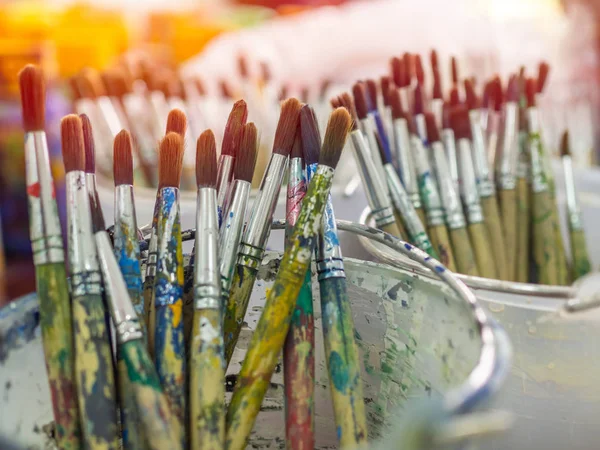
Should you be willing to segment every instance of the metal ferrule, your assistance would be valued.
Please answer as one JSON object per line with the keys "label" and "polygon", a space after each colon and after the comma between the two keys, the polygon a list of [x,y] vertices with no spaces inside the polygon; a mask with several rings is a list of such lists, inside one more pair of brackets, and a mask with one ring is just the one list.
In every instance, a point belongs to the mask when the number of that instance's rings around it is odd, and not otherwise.
{"label": "metal ferrule", "polygon": [[480,111],[476,109],[469,111],[469,118],[472,137],[472,150],[474,167],[478,190],[481,197],[488,197],[495,194],[494,184],[491,180],[490,173],[486,151],[486,145],[482,127],[480,121]]}
{"label": "metal ferrule", "polygon": [[139,322],[138,317],[130,298],[126,285],[114,256],[108,234],[104,231],[100,231],[95,234],[95,244],[98,249],[98,254],[108,300],[111,314],[117,333],[117,339],[120,344],[133,340],[143,338],[142,328]]}
{"label": "metal ferrule", "polygon": [[581,214],[576,193],[572,162],[571,156],[567,155],[562,157],[563,166],[565,181],[565,185],[567,209],[569,218],[569,223],[572,230],[582,230],[582,225]]}
{"label": "metal ferrule", "polygon": [[48,256],[47,245],[45,237],[40,184],[38,174],[38,168],[35,145],[35,132],[26,132],[24,140],[24,146],[26,166],[26,178],[28,205],[30,238],[32,247],[32,251],[35,265],[48,263]]}
{"label": "metal ferrule", "polygon": [[404,110],[408,112],[412,112],[412,103],[410,99],[410,95],[411,91],[409,86],[405,87],[403,87],[399,88],[399,91],[403,108]]}
{"label": "metal ferrule", "polygon": [[396,148],[398,165],[397,165],[401,180],[408,194],[413,195],[418,194],[418,188],[410,141],[410,136],[406,120],[402,118],[394,119],[394,139],[396,144]]}
{"label": "metal ferrule", "polygon": [[153,215],[152,229],[151,230],[150,237],[148,245],[148,254],[146,268],[146,277],[151,276],[152,277],[156,276],[157,258],[158,246],[157,225],[156,227],[159,212],[161,199],[160,190],[159,190],[156,197]]}
{"label": "metal ferrule", "polygon": [[113,104],[108,96],[101,96],[96,98],[96,101],[99,111],[103,117],[110,132],[113,139],[124,127],[124,126],[119,119],[119,115],[115,109]]}
{"label": "metal ferrule", "polygon": [[549,189],[548,183],[544,168],[542,157],[541,141],[538,109],[535,107],[531,107],[527,109],[527,115],[529,132],[528,139],[528,147],[530,155],[531,167],[531,177],[532,191],[535,193],[543,192]]}
{"label": "metal ferrule", "polygon": [[422,242],[415,242],[422,236],[426,236],[425,228],[415,210],[414,206],[401,183],[399,178],[393,167],[389,163],[385,167],[387,177],[387,181],[392,201],[395,207],[402,215],[406,227],[410,237],[418,246]]}
{"label": "metal ferrule", "polygon": [[444,224],[444,214],[437,184],[430,166],[429,160],[422,142],[420,138],[416,135],[411,135],[411,141],[417,176],[421,192],[421,196],[424,206],[428,225],[435,226]]}
{"label": "metal ferrule", "polygon": [[70,171],[66,175],[67,216],[68,220],[68,255],[71,277],[72,295],[101,294],[101,278],[99,270],[96,247],[92,231],[92,223],[89,198],[85,180],[85,173],[81,171]]}
{"label": "metal ferrule", "polygon": [[129,93],[124,96],[122,100],[125,111],[127,115],[130,119],[129,124],[140,148],[143,155],[143,160],[150,164],[156,164],[158,158],[158,154],[155,149],[156,145],[152,134],[148,133],[143,120],[138,119],[147,113],[147,102],[141,97],[134,93]]}
{"label": "metal ferrule", "polygon": [[458,161],[456,148],[456,144],[454,132],[451,128],[442,129],[441,137],[446,153],[448,164],[448,171],[456,192],[459,193],[459,180]]}
{"label": "metal ferrule", "polygon": [[417,133],[419,137],[425,145],[428,143],[428,139],[427,132],[425,116],[424,114],[418,114],[416,115],[415,116],[415,124]]}
{"label": "metal ferrule", "polygon": [[487,125],[484,129],[484,133],[486,141],[486,153],[488,161],[488,165],[490,168],[489,177],[491,182],[495,185],[495,178],[496,174],[494,168],[494,166],[497,156],[499,141],[499,133],[500,115],[495,111],[490,111],[489,113],[487,109],[481,111],[481,116],[485,112],[487,116]]}
{"label": "metal ferrule", "polygon": [[[114,246],[116,250],[120,249],[122,256],[118,257],[121,270],[127,286],[137,286],[142,282],[139,270],[139,259],[140,257],[137,230],[137,224],[135,207],[133,185],[115,185],[114,203],[115,209],[114,215],[115,221]],[[131,264],[134,260],[138,262],[134,266]]]}
{"label": "metal ferrule", "polygon": [[430,103],[430,109],[435,118],[435,121],[438,128],[440,131],[443,127],[443,107],[444,103],[443,99],[433,98]]}
{"label": "metal ferrule", "polygon": [[458,140],[459,169],[460,169],[461,188],[460,192],[464,206],[468,223],[473,224],[483,222],[483,214],[480,202],[480,198],[478,193],[475,172],[473,165],[471,143],[469,139],[463,138]]}
{"label": "metal ferrule", "polygon": [[509,102],[505,104],[504,112],[503,129],[499,159],[498,176],[498,188],[504,190],[510,190],[515,189],[516,185],[516,166],[515,168],[516,154],[519,150],[518,141],[518,106],[516,102]]}
{"label": "metal ferrule", "polygon": [[363,184],[368,202],[372,210],[378,229],[395,221],[395,219],[388,194],[387,187],[384,183],[385,178],[381,178],[370,155],[370,153],[363,135],[359,130],[355,130],[350,133],[355,158]]}
{"label": "metal ferrule", "polygon": [[217,203],[219,223],[223,223],[223,213],[227,206],[226,204],[228,195],[233,178],[235,157],[228,155],[221,155],[220,158],[218,167],[216,191],[217,193]]}
{"label": "metal ferrule", "polygon": [[[317,237],[316,256],[318,279],[319,281],[331,278],[346,278],[344,267],[342,254],[332,202],[331,195],[329,195],[323,214],[323,224],[320,232]],[[318,164],[311,164],[306,166],[307,182],[309,182],[318,170]]]}
{"label": "metal ferrule", "polygon": [[392,111],[390,106],[384,106],[381,115],[385,127],[385,131],[388,138],[390,154],[392,159],[393,166],[399,167],[397,158],[398,152],[394,136],[394,129]]}
{"label": "metal ferrule", "polygon": [[372,115],[369,114],[366,119],[360,119],[361,128],[363,133],[366,138],[367,149],[377,171],[382,180],[386,178],[383,170],[383,162],[380,153],[378,149],[378,143],[376,137],[376,133],[374,123],[372,119]]}
{"label": "metal ferrule", "polygon": [[154,126],[153,128],[155,140],[160,140],[164,134],[166,126],[169,109],[164,93],[156,90],[150,92],[150,103],[154,117]]}
{"label": "metal ferrule", "polygon": [[450,229],[464,228],[466,223],[461,204],[459,193],[455,190],[454,183],[450,176],[444,146],[440,141],[431,143],[439,185],[445,216],[446,223]]}
{"label": "metal ferrule", "polygon": [[249,221],[243,236],[238,263],[248,267],[257,269],[262,259],[266,243],[270,232],[272,219],[276,206],[281,186],[287,167],[288,157],[277,153],[273,153],[260,186],[252,211]]}
{"label": "metal ferrule", "polygon": [[224,218],[220,231],[218,255],[218,260],[220,265],[221,283],[221,291],[224,298],[229,291],[231,286],[232,278],[238,254],[249,197],[251,189],[251,183],[244,180],[235,180],[233,185],[230,205],[227,213]]}
{"label": "metal ferrule", "polygon": [[194,271],[194,299],[196,309],[219,309],[221,304],[221,295],[220,274],[218,260],[218,239],[219,227],[217,213],[217,198],[216,189],[209,187],[202,187],[198,189],[197,202],[195,245],[196,251]]}

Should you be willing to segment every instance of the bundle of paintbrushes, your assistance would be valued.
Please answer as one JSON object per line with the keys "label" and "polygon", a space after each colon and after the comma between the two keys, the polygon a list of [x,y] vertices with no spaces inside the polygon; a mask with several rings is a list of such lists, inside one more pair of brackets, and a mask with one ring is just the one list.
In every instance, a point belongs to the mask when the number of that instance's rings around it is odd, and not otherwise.
{"label": "bundle of paintbrushes", "polygon": [[[324,324],[323,331],[337,432],[341,449],[367,446],[367,432],[358,352],[346,286],[344,268],[330,195],[333,177],[353,120],[345,107],[332,111],[322,141],[315,111],[292,97],[282,102],[271,156],[252,209],[247,207],[258,151],[258,128],[248,120],[246,102],[235,102],[225,127],[220,158],[214,133],[206,129],[197,140],[194,169],[197,194],[196,226],[194,248],[189,267],[184,267],[179,197],[180,178],[186,175],[185,143],[189,128],[185,114],[176,108],[169,112],[158,147],[157,194],[149,241],[140,241],[134,201],[134,138],[129,130],[114,130],[112,158],[115,187],[115,222],[113,236],[108,235],[96,189],[96,135],[88,116],[69,115],[62,120],[61,136],[67,183],[68,219],[68,249],[65,263],[44,133],[44,80],[40,69],[29,65],[20,73],[32,242],[35,256],[43,336],[59,448],[117,449],[121,444],[127,449],[244,449],[282,351],[284,356],[286,395],[286,434],[289,449],[314,448],[314,335],[311,261],[316,262]],[[225,405],[225,372],[237,341],[268,240],[277,199],[285,176],[289,177],[285,252],[247,352],[229,405]],[[423,228],[415,228],[415,237],[427,242]],[[142,250],[148,250],[145,268],[142,264]],[[343,387],[335,381],[347,377]],[[399,198],[404,191],[399,183]]]}
{"label": "bundle of paintbrushes", "polygon": [[550,163],[550,152],[545,148],[537,104],[546,83],[549,70],[548,64],[541,63],[536,78],[527,78],[524,71],[511,76],[505,87],[498,76],[484,83],[482,96],[478,94],[474,79],[468,78],[460,85],[457,61],[451,58],[452,85],[448,97],[444,98],[437,52],[431,51],[431,90],[426,88],[425,72],[419,55],[404,54],[402,58],[391,58],[391,75],[357,82],[350,93],[345,93],[330,99],[333,107],[345,106],[355,117],[350,140],[375,224],[379,228],[413,243],[459,273],[503,280],[558,285],[566,285],[591,270],[572,172],[568,133],[563,138],[561,152],[565,173],[571,258],[567,259],[560,228],[555,185]]}

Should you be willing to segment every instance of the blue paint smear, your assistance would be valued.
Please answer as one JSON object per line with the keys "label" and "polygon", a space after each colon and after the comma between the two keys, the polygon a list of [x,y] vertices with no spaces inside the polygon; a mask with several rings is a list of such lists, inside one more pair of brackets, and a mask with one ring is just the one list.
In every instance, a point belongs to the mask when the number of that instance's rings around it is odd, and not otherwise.
{"label": "blue paint smear", "polygon": [[339,353],[334,351],[330,354],[328,363],[330,372],[334,386],[338,391],[343,393],[347,390],[349,379],[348,369],[346,364]]}
{"label": "blue paint smear", "polygon": [[446,269],[442,266],[436,266],[435,268],[436,272],[441,273],[443,273]]}
{"label": "blue paint smear", "polygon": [[411,250],[413,250],[413,246],[407,243],[405,243],[404,246],[406,249],[410,251]]}

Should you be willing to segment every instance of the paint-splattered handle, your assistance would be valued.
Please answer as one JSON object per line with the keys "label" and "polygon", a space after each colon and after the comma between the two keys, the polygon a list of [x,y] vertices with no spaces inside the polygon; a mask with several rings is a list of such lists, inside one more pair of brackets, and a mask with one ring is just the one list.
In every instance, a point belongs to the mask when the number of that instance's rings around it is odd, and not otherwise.
{"label": "paint-splattered handle", "polygon": [[506,263],[505,273],[507,281],[516,281],[517,244],[517,189],[511,189],[509,190],[499,190],[498,195],[500,206],[500,214],[502,221],[502,227],[504,235],[504,241],[506,249],[505,261]]}
{"label": "paint-splattered handle", "polygon": [[556,285],[559,281],[556,247],[556,241],[554,233],[553,220],[553,210],[552,199],[548,190],[533,194],[532,199],[532,217],[533,227],[532,231],[534,260],[536,265],[539,283],[551,285]]}
{"label": "paint-splattered handle", "polygon": [[481,197],[481,203],[486,227],[490,238],[489,245],[495,261],[496,273],[497,277],[501,280],[508,280],[508,275],[506,269],[506,248],[498,204],[496,197],[494,195],[486,197]]}
{"label": "paint-splattered handle", "polygon": [[121,427],[123,446],[124,450],[136,450],[142,448],[147,448],[144,437],[138,427],[139,422],[136,402],[134,397],[129,379],[127,373],[127,367],[122,355],[122,351],[119,347],[117,350],[117,376],[118,394],[121,418]]}
{"label": "paint-splattered handle", "polygon": [[454,254],[457,270],[460,273],[472,276],[479,276],[474,250],[468,233],[466,227],[461,227],[463,228],[450,229],[449,233],[451,244],[454,250]]}
{"label": "paint-splattered handle", "polygon": [[40,321],[46,365],[56,428],[56,439],[61,449],[70,450],[77,450],[82,447],[80,422],[77,401],[77,392],[74,365],[74,350],[72,328],[72,314],[64,263],[59,263],[36,265],[36,280],[40,309]]}
{"label": "paint-splattered handle", "polygon": [[572,269],[573,279],[575,280],[587,274],[591,271],[591,264],[589,259],[584,230],[580,229],[578,230],[570,230],[570,238],[572,258]]}
{"label": "paint-splattered handle", "polygon": [[445,224],[430,226],[428,229],[430,239],[435,250],[440,257],[440,262],[447,268],[452,271],[456,271],[456,265],[454,253],[450,240],[449,234]]}
{"label": "paint-splattered handle", "polygon": [[152,450],[175,449],[182,449],[180,437],[182,433],[181,427],[178,421],[174,419],[170,410],[167,399],[162,390],[156,370],[142,340],[134,340],[122,344],[120,351],[125,364],[132,395],[137,406],[140,432],[146,437],[148,448]]}
{"label": "paint-splattered handle", "polygon": [[569,285],[571,281],[571,269],[568,264],[566,255],[565,246],[560,225],[560,217],[556,200],[556,198],[553,193],[553,189],[551,189],[551,195],[553,207],[553,230],[555,239],[558,279],[557,284],[564,286]]}
{"label": "paint-splattered handle", "polygon": [[530,246],[530,228],[531,224],[530,199],[530,188],[527,179],[521,177],[517,179],[517,241],[516,250],[517,254],[516,263],[516,276],[515,281],[520,282],[528,282],[529,278]]}
{"label": "paint-splattered handle", "polygon": [[94,295],[90,294],[73,298],[73,328],[75,339],[75,369],[78,382],[79,404],[80,415],[82,423],[84,440],[89,448],[98,448],[115,449],[119,448],[115,375],[108,330],[106,324],[106,313],[101,295]]}
{"label": "paint-splattered handle", "polygon": [[367,429],[358,349],[354,334],[355,329],[347,291],[345,278],[331,278],[320,281],[321,308],[323,317],[323,330],[327,364],[337,429],[341,449],[353,449],[367,445]]}
{"label": "paint-splattered handle", "polygon": [[314,391],[315,377],[314,342],[314,319],[311,274],[309,270],[299,293],[284,346],[284,381],[285,391],[286,439],[288,449],[294,450],[315,448],[314,427]]}
{"label": "paint-splattered handle", "polygon": [[194,311],[192,338],[190,346],[190,416],[191,448],[201,450],[216,450],[223,449],[225,437],[225,408],[224,404],[225,390],[225,368],[223,351],[222,314],[218,309],[202,309]]}
{"label": "paint-splattered handle", "polygon": [[258,271],[247,266],[237,265],[234,271],[230,296],[225,310],[224,321],[224,328],[225,356],[226,366],[228,366],[234,351],[242,327],[254,284]]}
{"label": "paint-splattered handle", "polygon": [[153,358],[154,353],[155,317],[154,294],[154,286],[155,276],[147,275],[143,284],[143,293],[144,311],[145,315],[144,320],[146,325],[147,335],[147,347],[150,354]]}
{"label": "paint-splattered handle", "polygon": [[480,276],[493,279],[497,279],[497,271],[493,251],[490,245],[490,237],[488,229],[485,223],[481,222],[482,223],[473,223],[468,225],[468,231],[475,255],[478,271]]}

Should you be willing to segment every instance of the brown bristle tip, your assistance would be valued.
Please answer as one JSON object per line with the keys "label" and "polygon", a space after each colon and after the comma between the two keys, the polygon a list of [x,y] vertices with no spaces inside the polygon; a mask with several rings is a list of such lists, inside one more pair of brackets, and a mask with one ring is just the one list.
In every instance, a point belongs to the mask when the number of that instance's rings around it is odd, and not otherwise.
{"label": "brown bristle tip", "polygon": [[388,76],[382,76],[380,80],[380,83],[383,100],[385,106],[390,106],[390,87],[392,87],[392,81],[390,77]]}
{"label": "brown bristle tip", "polygon": [[414,57],[415,65],[415,74],[417,79],[419,83],[423,85],[425,76],[424,74],[424,70],[422,62],[420,55],[416,54]]}
{"label": "brown bristle tip", "polygon": [[465,105],[460,105],[451,109],[450,114],[450,118],[451,124],[455,134],[455,139],[471,139],[471,130],[470,125],[469,114],[467,109]]}
{"label": "brown bristle tip", "polygon": [[321,145],[321,139],[318,124],[314,110],[310,106],[306,105],[302,107],[300,114],[300,121],[301,139],[304,159],[307,165],[313,164],[318,162]]}
{"label": "brown bristle tip", "polygon": [[367,95],[365,86],[361,83],[357,83],[352,87],[352,91],[354,99],[354,104],[356,109],[357,115],[359,119],[365,119],[367,116],[369,110],[368,105]]}
{"label": "brown bristle tip", "polygon": [[323,143],[319,157],[319,164],[325,165],[334,168],[337,166],[349,131],[352,123],[350,115],[345,108],[338,108],[331,113],[327,126]]}
{"label": "brown bristle tip", "polygon": [[294,98],[289,98],[282,103],[280,115],[274,138],[273,152],[281,155],[288,156],[291,151],[295,136],[299,118],[300,110],[302,105],[298,99]]}
{"label": "brown bristle tip", "polygon": [[527,107],[536,107],[536,100],[537,86],[537,82],[535,78],[527,78],[525,85],[525,93],[527,101]]}
{"label": "brown bristle tip", "polygon": [[79,76],[79,86],[82,96],[88,98],[95,98],[107,95],[103,83],[101,77],[98,71],[94,69],[89,68],[82,70]]}
{"label": "brown bristle tip", "polygon": [[430,111],[425,114],[425,119],[426,125],[427,135],[429,142],[439,142],[440,138],[439,131],[436,122],[435,116]]}
{"label": "brown bristle tip", "polygon": [[269,64],[265,62],[261,62],[260,64],[260,68],[261,78],[264,82],[269,82],[272,78],[272,76]]}
{"label": "brown bristle tip", "polygon": [[198,187],[216,187],[217,179],[217,165],[216,144],[215,137],[211,129],[207,129],[199,137],[197,141],[196,154],[196,179]]}
{"label": "brown bristle tip", "polygon": [[438,71],[434,71],[433,74],[434,84],[433,82],[432,97],[434,99],[443,99],[443,94],[441,82],[441,77]]}
{"label": "brown bristle tip", "polygon": [[183,137],[179,134],[175,132],[170,132],[160,141],[159,160],[159,188],[168,187],[179,187],[183,161],[184,143]]}
{"label": "brown bristle tip", "polygon": [[410,81],[415,75],[415,70],[414,57],[411,53],[407,52],[406,51],[403,55],[403,59],[407,77],[408,79],[408,83],[410,83]]}
{"label": "brown bristle tip", "polygon": [[466,101],[467,105],[470,110],[479,109],[480,105],[479,99],[475,91],[473,82],[469,79],[465,79],[464,83],[465,89],[465,93]]}
{"label": "brown bristle tip", "polygon": [[402,104],[402,100],[399,89],[391,87],[389,93],[390,103],[392,114],[393,119],[403,118],[404,109]]}
{"label": "brown bristle tip", "polygon": [[241,54],[238,57],[237,61],[238,69],[240,75],[243,79],[247,79],[249,78],[249,74],[248,61],[245,55]]}
{"label": "brown bristle tip", "polygon": [[560,151],[561,157],[568,156],[572,155],[571,154],[570,150],[569,131],[565,130],[562,135],[561,138]]}
{"label": "brown bristle tip", "polygon": [[19,81],[22,110],[23,126],[25,132],[44,130],[45,122],[45,84],[43,72],[38,66],[30,64],[24,67],[19,73]]}
{"label": "brown bristle tip", "polygon": [[459,86],[455,85],[451,88],[449,96],[449,102],[450,106],[456,106],[460,104],[460,99],[458,87]]}
{"label": "brown bristle tip", "polygon": [[335,96],[330,99],[330,104],[332,107],[334,109],[339,107],[342,106],[341,100],[339,97]]}
{"label": "brown bristle tip", "polygon": [[133,185],[133,169],[132,152],[133,150],[131,134],[126,130],[121,130],[114,139],[113,148],[113,173],[115,186],[122,185]]}
{"label": "brown bristle tip", "polygon": [[258,151],[258,134],[257,129],[254,123],[251,122],[244,125],[242,131],[242,137],[240,149],[237,153],[234,165],[234,175],[235,179],[245,180],[243,181],[251,182],[253,177]]}
{"label": "brown bristle tip", "polygon": [[187,120],[186,116],[184,112],[178,109],[172,109],[169,113],[167,119],[166,130],[166,134],[174,132],[184,137],[186,132],[187,126]]}
{"label": "brown bristle tip", "polygon": [[370,79],[366,80],[366,86],[368,95],[369,105],[371,109],[376,109],[377,102],[378,96],[377,88],[377,84],[374,79]]}
{"label": "brown bristle tip", "polygon": [[219,83],[219,87],[221,94],[221,96],[227,99],[233,99],[234,97],[234,91],[226,80],[220,80]]}
{"label": "brown bristle tip", "polygon": [[439,61],[437,51],[433,48],[430,53],[430,57],[431,67],[433,72],[438,72],[439,70]]}
{"label": "brown bristle tip", "polygon": [[341,106],[346,108],[350,114],[353,121],[352,125],[352,129],[355,130],[358,128],[358,119],[354,103],[349,93],[345,92],[339,97],[341,100]]}
{"label": "brown bristle tip", "polygon": [[415,88],[414,93],[413,111],[415,115],[422,114],[425,112],[423,95],[422,90],[421,84],[417,84]]}
{"label": "brown bristle tip", "polygon": [[303,158],[302,141],[301,132],[299,127],[298,127],[294,140],[294,141],[290,155],[290,158]]}
{"label": "brown bristle tip", "polygon": [[458,65],[456,57],[453,56],[451,59],[451,70],[452,80],[453,84],[458,84],[459,80]]}
{"label": "brown bristle tip", "polygon": [[397,57],[393,57],[391,61],[392,76],[394,81],[395,85],[399,87],[407,87],[410,83],[410,81],[405,64],[403,59]]}
{"label": "brown bristle tip", "polygon": [[73,171],[84,171],[85,167],[85,153],[83,132],[81,119],[76,114],[71,114],[64,117],[61,121],[61,136],[62,154],[66,173]]}
{"label": "brown bristle tip", "polygon": [[222,142],[221,155],[235,156],[241,140],[242,139],[241,135],[242,129],[246,122],[248,114],[247,105],[244,100],[239,100],[234,103],[226,124]]}
{"label": "brown bristle tip", "polygon": [[538,93],[542,93],[545,87],[550,69],[550,65],[546,62],[541,62],[539,65],[538,70],[537,87]]}
{"label": "brown bristle tip", "polygon": [[133,83],[124,70],[114,70],[110,78],[111,87],[109,90],[109,94],[112,90],[112,95],[121,98],[126,95],[133,92]]}
{"label": "brown bristle tip", "polygon": [[518,103],[520,90],[518,76],[514,74],[510,76],[508,84],[506,91],[506,102],[513,102]]}
{"label": "brown bristle tip", "polygon": [[85,173],[95,173],[95,145],[93,135],[92,126],[89,118],[86,114],[82,114],[78,117],[80,117],[82,125],[83,135],[84,139],[85,157]]}

